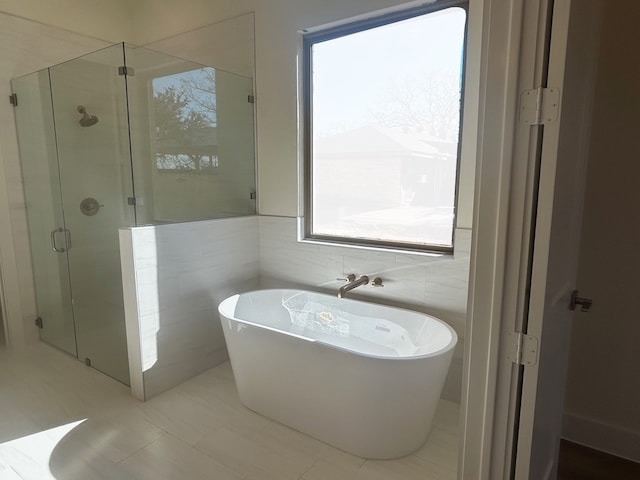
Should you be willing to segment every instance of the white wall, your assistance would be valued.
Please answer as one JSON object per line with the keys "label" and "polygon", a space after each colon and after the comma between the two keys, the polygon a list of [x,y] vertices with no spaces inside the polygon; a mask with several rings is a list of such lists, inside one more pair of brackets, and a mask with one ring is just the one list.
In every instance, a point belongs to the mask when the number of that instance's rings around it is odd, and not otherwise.
{"label": "white wall", "polygon": [[588,170],[578,281],[581,296],[593,297],[594,305],[590,313],[577,313],[574,320],[567,387],[563,436],[571,440],[640,462],[640,363],[637,354],[640,349],[640,325],[636,298],[640,289],[640,218],[637,208],[640,203],[640,164],[637,160],[640,150],[637,139],[640,128],[640,98],[637,80],[640,76],[640,31],[637,27],[637,20],[640,16],[640,5],[634,0],[626,0],[619,2],[604,2],[604,17],[596,87],[595,104]]}
{"label": "white wall", "polygon": [[[53,26],[91,38],[106,40],[112,43],[129,40],[129,34],[135,28],[129,13],[130,0],[46,0],[42,1],[8,0],[0,0],[0,13],[31,20],[40,24]],[[42,45],[48,47],[47,41],[43,41]]]}
{"label": "white wall", "polygon": [[160,33],[160,40],[149,41],[145,38],[139,38],[140,44],[152,49],[205,65],[212,65],[219,69],[249,78],[253,78],[255,71],[255,38],[254,17],[253,13],[247,13],[230,18],[216,19],[203,19],[210,22],[201,27],[194,29],[193,25],[189,26],[186,31],[175,32],[170,30]]}

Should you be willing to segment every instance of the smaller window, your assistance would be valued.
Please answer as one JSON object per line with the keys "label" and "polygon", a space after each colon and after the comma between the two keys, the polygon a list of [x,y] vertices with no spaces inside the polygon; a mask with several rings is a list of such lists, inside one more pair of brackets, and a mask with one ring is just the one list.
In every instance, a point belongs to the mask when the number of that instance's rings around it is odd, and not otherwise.
{"label": "smaller window", "polygon": [[452,251],[455,220],[458,170],[464,45],[466,28],[466,2],[442,2],[436,4],[304,35],[304,71],[306,210],[306,238],[334,242],[420,250]]}

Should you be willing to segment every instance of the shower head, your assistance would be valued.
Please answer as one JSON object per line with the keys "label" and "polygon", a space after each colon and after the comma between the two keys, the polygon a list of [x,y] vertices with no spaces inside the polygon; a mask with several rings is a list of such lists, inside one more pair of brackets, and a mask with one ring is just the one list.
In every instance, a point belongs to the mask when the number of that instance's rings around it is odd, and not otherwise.
{"label": "shower head", "polygon": [[81,105],[77,107],[77,111],[84,116],[79,120],[80,125],[84,127],[89,127],[95,125],[98,121],[98,116],[88,114],[84,106]]}

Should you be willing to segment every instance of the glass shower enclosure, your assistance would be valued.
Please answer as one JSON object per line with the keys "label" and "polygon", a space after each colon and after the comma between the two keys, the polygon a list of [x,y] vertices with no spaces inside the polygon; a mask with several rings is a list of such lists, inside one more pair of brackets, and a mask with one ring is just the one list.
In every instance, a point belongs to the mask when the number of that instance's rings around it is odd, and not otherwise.
{"label": "glass shower enclosure", "polygon": [[118,230],[122,227],[190,221],[255,214],[255,175],[253,111],[253,83],[252,79],[128,44],[119,44],[11,81],[17,103],[15,111],[22,168],[36,298],[42,340],[70,354],[123,383],[129,384],[128,360],[120,262]]}

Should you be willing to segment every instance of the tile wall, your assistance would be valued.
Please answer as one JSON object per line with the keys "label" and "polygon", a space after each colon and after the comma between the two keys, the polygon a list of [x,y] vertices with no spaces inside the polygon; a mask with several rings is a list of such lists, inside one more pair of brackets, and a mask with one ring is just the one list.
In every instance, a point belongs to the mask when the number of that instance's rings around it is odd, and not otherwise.
{"label": "tile wall", "polygon": [[258,243],[258,217],[252,216],[208,221],[120,229],[120,239],[127,334],[133,395],[140,399],[148,399],[228,359],[216,306],[224,299],[236,292],[258,288],[259,272]]}
{"label": "tile wall", "polygon": [[469,260],[470,230],[456,231],[456,252],[454,256],[431,256],[383,252],[297,242],[297,219],[288,217],[254,216],[189,223],[121,229],[121,246],[130,360],[133,393],[139,398],[147,399],[190,378],[225,359],[227,354],[217,314],[217,304],[231,294],[258,288],[296,287],[334,294],[343,283],[336,278],[352,273],[383,277],[384,288],[365,286],[351,292],[350,297],[422,311],[439,317],[454,327],[460,339],[443,395],[446,400],[460,401],[462,345],[465,330]]}
{"label": "tile wall", "polygon": [[384,280],[384,288],[365,286],[351,292],[350,297],[421,311],[438,317],[450,324],[457,332],[459,341],[443,394],[444,398],[459,402],[461,391],[463,342],[466,318],[471,230],[457,229],[455,236],[455,254],[430,256],[405,253],[385,252],[297,242],[298,219],[286,217],[260,216],[260,288],[299,287],[322,291],[333,294],[344,282],[336,279],[351,273],[358,275],[366,274],[371,278],[379,276]]}

